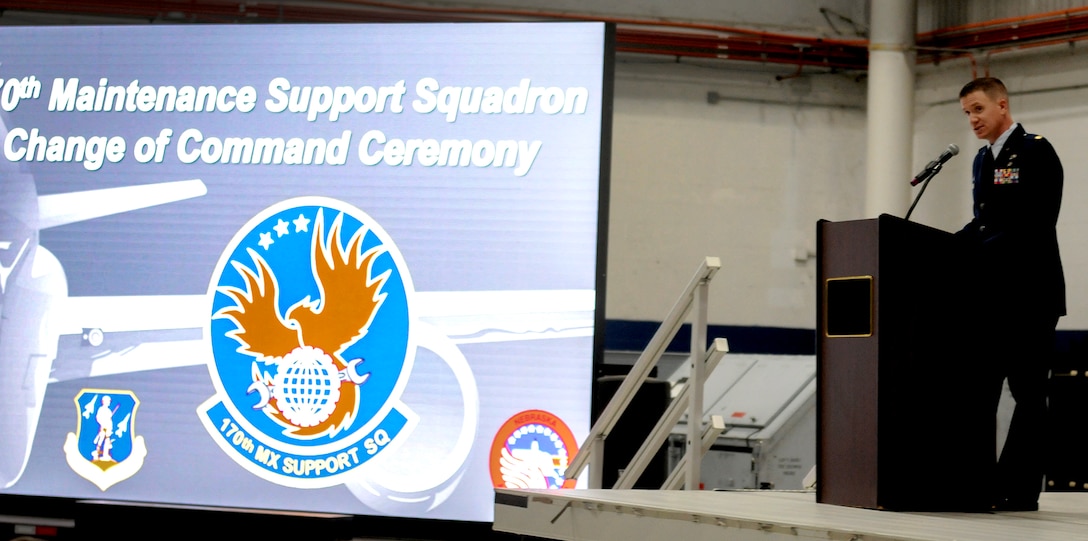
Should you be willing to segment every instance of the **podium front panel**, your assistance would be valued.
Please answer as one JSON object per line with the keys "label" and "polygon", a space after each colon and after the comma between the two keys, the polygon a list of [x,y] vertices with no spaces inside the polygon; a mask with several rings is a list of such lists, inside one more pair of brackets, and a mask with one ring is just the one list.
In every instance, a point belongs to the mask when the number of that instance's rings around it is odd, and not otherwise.
{"label": "podium front panel", "polygon": [[817,502],[857,507],[904,510],[978,510],[989,507],[989,480],[995,456],[993,412],[986,411],[988,382],[973,353],[974,322],[968,261],[949,233],[886,215],[877,219],[840,222],[822,222],[818,225],[817,406]]}

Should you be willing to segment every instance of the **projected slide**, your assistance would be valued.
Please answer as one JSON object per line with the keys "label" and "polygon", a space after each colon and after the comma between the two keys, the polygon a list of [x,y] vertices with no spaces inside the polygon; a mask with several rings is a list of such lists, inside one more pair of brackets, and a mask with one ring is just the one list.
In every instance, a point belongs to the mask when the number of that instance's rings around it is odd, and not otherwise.
{"label": "projected slide", "polygon": [[280,25],[0,28],[0,494],[491,521],[495,486],[545,488],[577,485],[563,471],[589,429],[602,195],[608,68],[606,27],[601,24]]}

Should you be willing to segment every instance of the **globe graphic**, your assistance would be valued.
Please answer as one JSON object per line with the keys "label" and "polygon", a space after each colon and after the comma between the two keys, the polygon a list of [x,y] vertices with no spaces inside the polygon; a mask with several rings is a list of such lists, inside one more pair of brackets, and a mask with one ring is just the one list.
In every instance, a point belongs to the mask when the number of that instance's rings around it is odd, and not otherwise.
{"label": "globe graphic", "polygon": [[340,397],[340,383],[338,371],[331,357],[319,349],[306,346],[295,349],[280,362],[274,380],[273,394],[277,401],[277,406],[289,422],[300,427],[314,426],[328,419],[334,410]]}

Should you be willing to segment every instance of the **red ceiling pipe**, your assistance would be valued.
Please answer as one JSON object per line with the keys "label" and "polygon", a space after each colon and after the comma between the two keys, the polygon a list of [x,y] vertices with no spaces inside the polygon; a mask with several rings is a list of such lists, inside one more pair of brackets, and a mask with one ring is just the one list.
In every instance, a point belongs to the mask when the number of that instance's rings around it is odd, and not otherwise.
{"label": "red ceiling pipe", "polygon": [[[222,0],[87,0],[77,3],[46,0],[0,1],[0,8],[59,13],[129,17],[147,20],[202,22],[398,22],[421,21],[493,21],[517,19],[603,20],[617,24],[617,51],[685,57],[717,58],[865,71],[868,59],[867,42],[860,40],[827,39],[766,32],[720,25],[508,9],[472,9],[401,5],[367,0],[341,0],[334,6],[304,6],[273,2],[246,2]],[[922,33],[917,36],[918,62],[924,63],[976,54],[1078,41],[1088,37],[1088,7],[975,23]]]}

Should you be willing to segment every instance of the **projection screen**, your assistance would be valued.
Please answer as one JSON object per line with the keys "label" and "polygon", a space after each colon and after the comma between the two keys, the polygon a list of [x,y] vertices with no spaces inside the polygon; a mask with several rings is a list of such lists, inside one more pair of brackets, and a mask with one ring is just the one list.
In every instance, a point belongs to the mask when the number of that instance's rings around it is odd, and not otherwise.
{"label": "projection screen", "polygon": [[563,469],[589,430],[592,365],[599,353],[611,79],[609,27],[598,23],[367,24],[363,25],[213,25],[0,28],[0,309],[0,494],[490,521],[494,486],[571,487]]}

